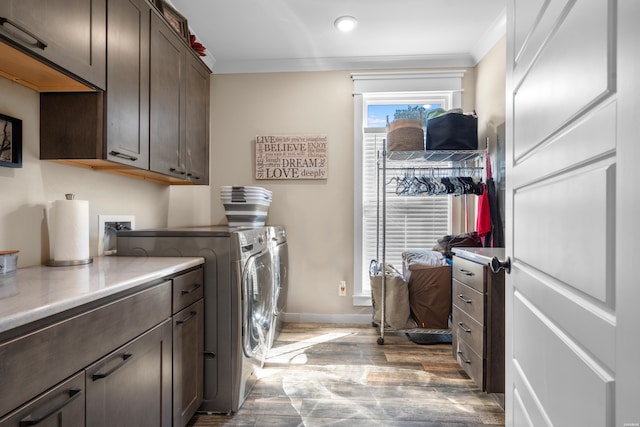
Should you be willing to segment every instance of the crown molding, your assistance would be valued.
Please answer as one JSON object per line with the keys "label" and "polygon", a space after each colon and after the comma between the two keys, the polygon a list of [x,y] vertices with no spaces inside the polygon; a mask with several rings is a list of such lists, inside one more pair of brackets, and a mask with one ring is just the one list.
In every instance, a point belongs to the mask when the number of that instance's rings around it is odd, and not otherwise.
{"label": "crown molding", "polygon": [[415,69],[453,67],[473,67],[476,63],[473,57],[469,54],[452,54],[450,55],[425,55],[352,57],[312,58],[272,60],[233,61],[222,63],[217,61],[213,67],[214,74],[268,73],[273,72],[294,72],[374,70],[403,69]]}
{"label": "crown molding", "polygon": [[496,19],[474,46],[472,48],[470,54],[474,61],[474,66],[478,64],[484,57],[506,33],[506,7]]}

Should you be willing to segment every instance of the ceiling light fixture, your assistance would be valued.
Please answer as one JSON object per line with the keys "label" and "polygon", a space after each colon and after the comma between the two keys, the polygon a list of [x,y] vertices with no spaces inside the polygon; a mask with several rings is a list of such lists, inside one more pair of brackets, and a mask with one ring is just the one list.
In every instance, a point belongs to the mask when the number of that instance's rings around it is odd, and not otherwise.
{"label": "ceiling light fixture", "polygon": [[357,24],[357,20],[352,16],[342,16],[337,18],[334,22],[334,26],[339,30],[343,32],[348,32],[354,29]]}

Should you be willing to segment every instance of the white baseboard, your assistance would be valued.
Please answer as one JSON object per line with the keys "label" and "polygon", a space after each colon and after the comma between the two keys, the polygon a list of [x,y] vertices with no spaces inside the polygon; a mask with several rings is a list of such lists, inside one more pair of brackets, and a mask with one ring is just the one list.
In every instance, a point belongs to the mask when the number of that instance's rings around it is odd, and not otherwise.
{"label": "white baseboard", "polygon": [[372,314],[323,314],[301,313],[284,313],[283,320],[288,323],[322,323],[345,324],[371,324],[372,320]]}

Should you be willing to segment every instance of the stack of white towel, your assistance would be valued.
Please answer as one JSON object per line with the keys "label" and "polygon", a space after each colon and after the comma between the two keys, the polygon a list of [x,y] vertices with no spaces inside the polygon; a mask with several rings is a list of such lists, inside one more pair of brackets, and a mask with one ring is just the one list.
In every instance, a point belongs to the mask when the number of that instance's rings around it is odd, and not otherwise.
{"label": "stack of white towel", "polygon": [[261,187],[249,186],[221,186],[221,198],[224,205],[229,227],[259,227],[265,225],[269,207],[272,200],[272,192]]}

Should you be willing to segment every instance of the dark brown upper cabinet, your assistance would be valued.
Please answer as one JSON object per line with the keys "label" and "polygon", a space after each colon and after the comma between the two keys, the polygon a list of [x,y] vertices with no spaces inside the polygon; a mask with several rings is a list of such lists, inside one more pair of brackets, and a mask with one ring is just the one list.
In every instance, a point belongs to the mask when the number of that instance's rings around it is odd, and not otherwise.
{"label": "dark brown upper cabinet", "polygon": [[108,0],[107,57],[107,88],[105,92],[89,93],[41,93],[41,141],[40,158],[166,184],[208,184],[209,122],[209,101],[210,71],[183,40],[168,25],[146,0]]}
{"label": "dark brown upper cabinet", "polygon": [[208,184],[209,81],[209,70],[185,46],[179,36],[158,17],[153,15],[151,25],[151,86],[150,133],[151,137],[150,152],[150,167],[152,171],[185,179],[196,184]]}
{"label": "dark brown upper cabinet", "polygon": [[107,59],[106,124],[106,159],[112,161],[125,164],[142,169],[149,169],[149,43],[151,10],[145,0],[109,0],[108,8]]}
{"label": "dark brown upper cabinet", "polygon": [[0,75],[38,91],[76,90],[87,91],[106,88],[106,69],[105,64],[106,38],[106,0],[1,0],[0,5]]}
{"label": "dark brown upper cabinet", "polygon": [[186,88],[186,154],[187,174],[189,179],[197,184],[209,184],[209,140],[210,118],[210,73],[207,67],[203,65],[202,61],[190,54],[187,61]]}

